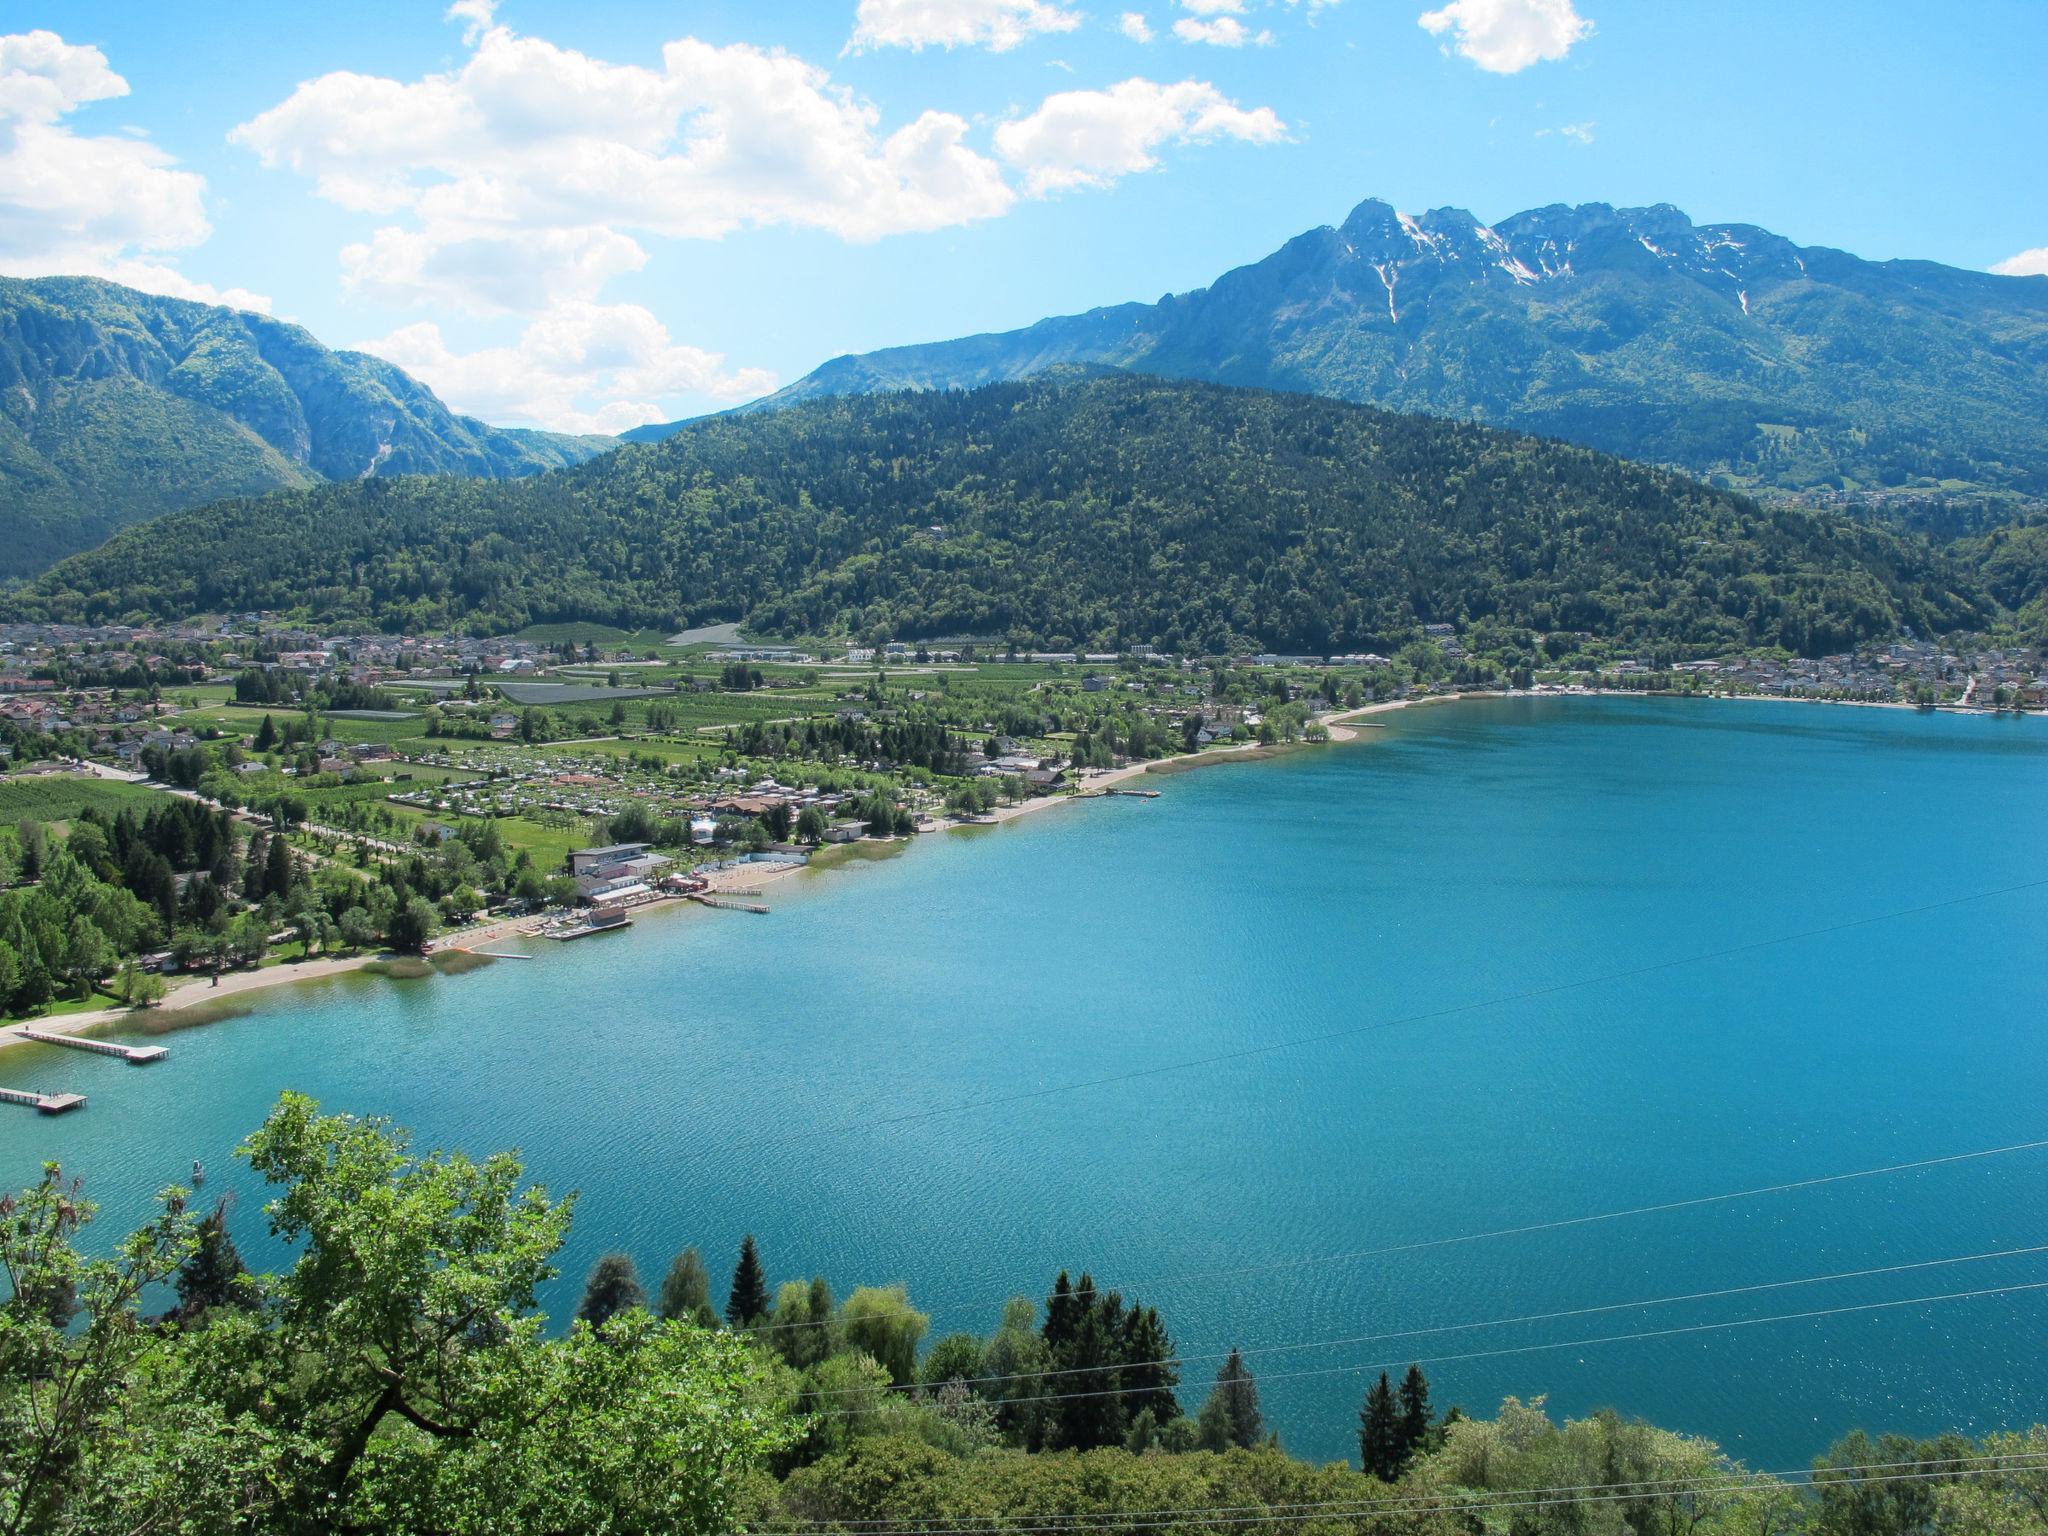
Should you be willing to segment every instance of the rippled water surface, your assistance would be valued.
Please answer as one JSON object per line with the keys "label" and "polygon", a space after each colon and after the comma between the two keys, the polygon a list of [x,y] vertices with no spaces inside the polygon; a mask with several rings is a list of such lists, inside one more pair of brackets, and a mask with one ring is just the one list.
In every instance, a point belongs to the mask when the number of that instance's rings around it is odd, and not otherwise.
{"label": "rippled water surface", "polygon": [[1287,1444],[1317,1457],[1348,1452],[1368,1367],[1424,1359],[1440,1404],[1544,1393],[1569,1413],[1604,1404],[1719,1439],[1760,1467],[1796,1466],[1849,1425],[1981,1428],[2048,1417],[2048,1289],[2048,1255],[2005,1257],[1805,1284],[1782,1283],[2048,1244],[2048,1149],[1463,1243],[1437,1240],[2048,1138],[2048,731],[2041,723],[1762,703],[1485,701],[1392,715],[1355,744],[1156,779],[1161,799],[1093,801],[774,885],[770,918],[692,910],[464,976],[404,982],[354,977],[266,994],[247,1017],[167,1036],[172,1058],[150,1069],[39,1047],[0,1057],[0,1083],[86,1090],[90,1106],[59,1121],[0,1107],[0,1175],[21,1184],[47,1156],[86,1176],[111,1225],[132,1223],[195,1156],[242,1197],[237,1225],[252,1261],[276,1262],[233,1147],[284,1087],[414,1126],[423,1143],[522,1148],[535,1178],[582,1195],[551,1309],[565,1314],[597,1252],[628,1248],[652,1282],[677,1246],[696,1242],[723,1273],[743,1231],[756,1232],[774,1279],[906,1280],[940,1331],[991,1328],[1005,1296],[1082,1266],[1158,1306],[1204,1386],[1217,1350],[1244,1345]]}

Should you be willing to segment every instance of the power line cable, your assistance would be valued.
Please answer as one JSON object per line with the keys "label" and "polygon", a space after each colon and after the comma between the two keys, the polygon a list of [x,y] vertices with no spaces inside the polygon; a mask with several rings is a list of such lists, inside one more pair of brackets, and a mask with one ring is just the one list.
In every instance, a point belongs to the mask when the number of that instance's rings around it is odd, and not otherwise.
{"label": "power line cable", "polygon": [[[1139,1361],[965,1378],[946,1383],[971,1387],[1171,1366],[1182,1366],[1226,1358],[1231,1352],[1250,1357],[1543,1322],[1716,1299],[1963,1264],[2048,1253],[2048,1243],[1781,1280],[1662,1297],[1591,1305],[1547,1312],[1317,1340],[1198,1353],[1182,1353],[1159,1361]],[[867,1389],[851,1388],[816,1394],[823,1397],[857,1395]]]}
{"label": "power line cable", "polygon": [[[1400,1360],[1378,1361],[1362,1364],[1300,1369],[1267,1374],[1267,1382],[1395,1369],[1405,1363],[1442,1365],[1579,1347],[1681,1336],[1792,1321],[1815,1320],[1828,1317],[2048,1290],[2047,1280],[1886,1301],[1848,1305],[1766,1316],[1554,1341]],[[1125,1395],[1129,1388],[1112,1388],[1092,1391],[1048,1394],[1027,1399],[1035,1404]],[[846,1417],[863,1410],[832,1409],[819,1412],[814,1417]]]}
{"label": "power line cable", "polygon": [[[1420,1498],[1402,1508],[1393,1500],[1357,1500],[1260,1512],[1244,1506],[1246,1512],[1212,1517],[1208,1508],[1151,1512],[1166,1518],[1133,1521],[1116,1512],[1103,1512],[1093,1524],[991,1524],[947,1528],[920,1525],[864,1526],[867,1536],[1064,1536],[1070,1532],[1145,1530],[1183,1526],[1214,1527],[1273,1523],[1298,1524],[1308,1521],[1394,1513],[1479,1512],[1710,1495],[1737,1496],[1767,1488],[1766,1483],[1736,1481],[1733,1472],[1725,1479],[1649,1490],[1601,1491],[1550,1498]],[[2001,1464],[1854,1477],[1855,1487],[1914,1482],[1941,1482],[2043,1469],[2032,1456],[2001,1458]],[[1864,1468],[1850,1466],[1785,1473],[1747,1474],[1752,1479],[1770,1478],[1786,1489],[1825,1487],[1838,1476],[1860,1473]],[[826,1525],[761,1527],[764,1536],[804,1536],[850,1528],[842,1522]]]}
{"label": "power line cable", "polygon": [[[1703,1489],[1741,1491],[1746,1485],[1738,1479],[1811,1479],[1910,1469],[1921,1475],[1938,1477],[1953,1469],[1976,1468],[1986,1472],[2048,1469],[2048,1450],[2012,1452],[1985,1452],[1957,1457],[1918,1457],[1903,1461],[1842,1464],[1777,1471],[1752,1471],[1730,1464],[1725,1471],[1656,1479],[1539,1486],[1498,1491],[1505,1497],[1559,1496],[1605,1494],[1639,1497],[1661,1497]],[[1379,1511],[1441,1506],[1443,1494],[1422,1493],[1261,1505],[1170,1507],[1039,1515],[1033,1519],[1081,1522],[1183,1514],[1281,1513],[1361,1508]],[[815,1530],[858,1530],[895,1525],[894,1519],[832,1521],[829,1526],[789,1523],[756,1529],[789,1535]],[[997,1522],[1004,1516],[970,1517]]]}
{"label": "power line cable", "polygon": [[[1145,1277],[1119,1282],[1115,1289],[1163,1286],[1275,1273],[1293,1269],[1352,1262],[1555,1231],[1787,1193],[2048,1148],[2048,1137],[2022,1142],[1743,1189],[1583,1215],[1336,1253],[1267,1262],[1262,1264]],[[766,1324],[748,1331],[760,1335],[832,1326],[834,1318]],[[1075,1290],[1076,1295],[1103,1295],[1111,1288],[1096,1280],[1089,1290]]]}

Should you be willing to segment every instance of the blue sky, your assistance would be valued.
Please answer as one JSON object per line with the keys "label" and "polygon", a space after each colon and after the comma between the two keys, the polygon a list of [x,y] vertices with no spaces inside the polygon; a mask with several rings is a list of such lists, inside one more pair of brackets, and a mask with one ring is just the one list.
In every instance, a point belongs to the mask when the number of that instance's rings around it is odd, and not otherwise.
{"label": "blue sky", "polygon": [[459,408],[502,422],[600,431],[720,407],[847,351],[1019,325],[1043,316],[1198,286],[1374,195],[1409,210],[1455,204],[1489,221],[1548,202],[1675,203],[1701,221],[1736,220],[1866,255],[2047,271],[2048,5],[1644,0],[642,0],[336,0],[319,6],[13,0],[0,34],[0,272],[85,272],[272,309],[335,345],[369,345],[424,378]]}

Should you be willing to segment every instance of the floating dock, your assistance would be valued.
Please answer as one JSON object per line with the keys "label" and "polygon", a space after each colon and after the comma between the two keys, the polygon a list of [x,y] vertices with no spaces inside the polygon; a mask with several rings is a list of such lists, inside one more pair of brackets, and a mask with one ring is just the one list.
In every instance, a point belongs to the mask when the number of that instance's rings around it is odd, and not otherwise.
{"label": "floating dock", "polygon": [[59,1114],[81,1107],[86,1103],[86,1095],[71,1093],[46,1094],[30,1090],[0,1089],[0,1102],[14,1103],[32,1107],[45,1114]]}
{"label": "floating dock", "polygon": [[128,1046],[114,1042],[61,1033],[22,1028],[16,1032],[23,1038],[44,1043],[120,1057],[131,1064],[140,1065],[165,1059],[169,1053],[167,1048],[160,1046]]}

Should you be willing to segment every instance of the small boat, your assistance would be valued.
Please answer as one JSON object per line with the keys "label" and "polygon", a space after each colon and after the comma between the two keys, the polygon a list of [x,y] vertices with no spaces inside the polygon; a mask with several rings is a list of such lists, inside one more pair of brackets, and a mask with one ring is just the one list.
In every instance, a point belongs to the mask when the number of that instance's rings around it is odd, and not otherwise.
{"label": "small boat", "polygon": [[203,1184],[205,1180],[205,1173],[202,1163],[196,1158],[192,1165],[191,1179],[195,1186]]}

